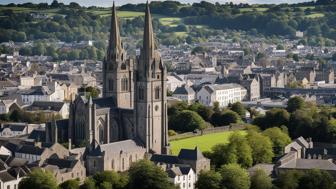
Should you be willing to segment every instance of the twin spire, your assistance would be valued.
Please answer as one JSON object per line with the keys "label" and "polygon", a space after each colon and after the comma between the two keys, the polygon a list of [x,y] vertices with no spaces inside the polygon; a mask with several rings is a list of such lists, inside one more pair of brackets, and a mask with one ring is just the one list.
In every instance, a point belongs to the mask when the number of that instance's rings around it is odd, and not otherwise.
{"label": "twin spire", "polygon": [[[108,60],[112,60],[111,59],[115,60],[120,59],[121,54],[123,51],[119,28],[117,15],[115,3],[113,2],[111,21],[111,27],[110,32],[109,45],[107,53],[107,56]],[[143,55],[146,59],[154,56],[155,46],[154,34],[153,30],[152,21],[149,5],[148,0],[146,5],[145,20],[144,34],[143,41]]]}
{"label": "twin spire", "polygon": [[122,44],[121,43],[121,39],[119,29],[117,14],[115,4],[113,1],[112,13],[111,20],[111,25],[110,34],[108,51],[107,53],[108,59],[118,59],[121,57],[119,57],[123,50]]}

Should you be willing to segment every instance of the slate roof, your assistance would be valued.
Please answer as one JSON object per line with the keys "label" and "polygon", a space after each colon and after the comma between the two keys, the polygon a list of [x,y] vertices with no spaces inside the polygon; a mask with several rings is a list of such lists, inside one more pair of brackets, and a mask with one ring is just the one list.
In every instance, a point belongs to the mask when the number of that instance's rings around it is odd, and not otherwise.
{"label": "slate roof", "polygon": [[154,162],[158,162],[170,164],[179,164],[180,162],[179,158],[176,156],[171,155],[157,154],[153,154],[150,159],[150,160]]}
{"label": "slate roof", "polygon": [[28,138],[29,139],[33,139],[37,141],[46,141],[45,138],[45,130],[39,129],[34,129],[30,134]]}
{"label": "slate roof", "polygon": [[173,167],[170,169],[169,169],[166,171],[167,173],[170,178],[173,178],[177,176],[188,175],[190,171],[192,168],[188,166],[176,166],[178,167]]}
{"label": "slate roof", "polygon": [[61,169],[66,168],[70,168],[70,169],[74,167],[77,164],[78,160],[74,160],[62,159],[54,158],[51,158],[47,159],[45,163],[47,164],[56,166],[60,168]]}
{"label": "slate roof", "polygon": [[38,146],[27,145],[25,145],[21,147],[17,152],[19,153],[28,154],[41,155],[45,150],[45,149],[37,147]]}
{"label": "slate roof", "polygon": [[235,83],[229,83],[225,84],[221,84],[207,85],[203,87],[210,93],[212,93],[218,90],[223,90],[237,88],[244,88],[240,85]]}
{"label": "slate roof", "polygon": [[0,127],[0,131],[1,133],[4,129],[8,128],[12,131],[17,131],[18,133],[18,131],[22,132],[26,127],[26,125],[9,124],[5,124],[1,129]]}
{"label": "slate roof", "polygon": [[93,156],[98,156],[102,155],[102,153],[110,154],[123,153],[132,152],[142,150],[146,151],[145,150],[145,149],[137,144],[134,140],[123,140],[125,141],[120,141],[106,144],[98,145],[97,143],[97,147],[93,150],[91,151],[87,151],[88,155]]}
{"label": "slate roof", "polygon": [[46,86],[33,86],[32,88],[21,92],[22,95],[37,95],[41,96],[44,95],[48,95],[52,94],[52,91]]}
{"label": "slate roof", "polygon": [[332,161],[319,159],[296,159],[289,161],[280,166],[279,167],[279,168],[296,169],[312,169],[331,170],[336,170],[336,166]]}
{"label": "slate roof", "polygon": [[47,101],[34,101],[31,105],[25,108],[25,109],[30,110],[48,110],[55,111],[59,112],[65,104],[64,102]]}
{"label": "slate roof", "polygon": [[15,178],[10,174],[6,171],[4,172],[0,172],[0,179],[2,182],[6,182],[14,180],[16,180],[16,178]]}
{"label": "slate roof", "polygon": [[99,108],[107,108],[116,107],[116,105],[115,105],[113,97],[108,97],[104,98],[97,98],[92,100],[95,105],[96,103],[96,107]]}
{"label": "slate roof", "polygon": [[190,160],[199,160],[204,158],[203,154],[202,153],[197,146],[196,148],[192,150],[190,149],[181,149],[179,154],[178,157],[179,159]]}
{"label": "slate roof", "polygon": [[174,94],[181,94],[186,95],[195,94],[195,91],[190,87],[183,85],[185,86],[177,87],[173,93]]}

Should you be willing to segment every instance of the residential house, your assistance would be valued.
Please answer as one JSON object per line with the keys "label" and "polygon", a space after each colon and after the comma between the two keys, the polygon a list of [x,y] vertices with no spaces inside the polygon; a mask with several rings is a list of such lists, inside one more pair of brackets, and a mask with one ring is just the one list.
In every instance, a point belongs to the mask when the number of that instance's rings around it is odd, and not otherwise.
{"label": "residential house", "polygon": [[60,101],[60,102],[64,101],[64,91],[58,88],[55,88],[57,89],[53,91],[51,90],[46,86],[35,86],[31,88],[23,91],[21,93],[22,102],[27,105],[29,105],[33,103],[35,101]]}
{"label": "residential house", "polygon": [[15,99],[10,99],[6,100],[0,100],[0,114],[6,114],[11,112],[16,109],[16,110],[20,109],[20,107],[17,103],[17,100]]}
{"label": "residential house", "polygon": [[175,97],[190,104],[193,102],[194,102],[196,94],[194,90],[191,87],[184,85],[180,87],[177,87],[173,93],[173,97]]}
{"label": "residential house", "polygon": [[197,93],[197,100],[201,103],[207,106],[213,106],[213,102],[218,102],[220,107],[225,107],[229,105],[231,103],[239,102],[243,100],[246,96],[247,92],[245,88],[238,84],[232,83],[228,84],[220,84],[206,85],[201,88]]}
{"label": "residential house", "polygon": [[191,167],[175,166],[177,167],[173,167],[170,169],[166,170],[167,173],[170,181],[176,186],[177,186],[181,189],[193,189],[195,188],[195,184],[197,179],[197,175],[196,174]]}
{"label": "residential house", "polygon": [[176,88],[179,87],[183,86],[186,82],[180,77],[176,75],[170,75],[172,76],[167,76],[167,90],[170,91],[175,91]]}
{"label": "residential house", "polygon": [[48,101],[34,101],[32,104],[24,108],[25,111],[33,113],[43,113],[47,118],[51,118],[54,116],[60,116],[63,118],[68,118],[69,116],[69,104],[64,102]]}

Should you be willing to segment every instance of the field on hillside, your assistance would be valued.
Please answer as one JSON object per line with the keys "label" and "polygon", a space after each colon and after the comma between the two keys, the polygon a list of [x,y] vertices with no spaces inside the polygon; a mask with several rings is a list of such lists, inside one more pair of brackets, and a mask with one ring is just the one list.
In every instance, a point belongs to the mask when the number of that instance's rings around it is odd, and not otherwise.
{"label": "field on hillside", "polygon": [[[225,132],[208,134],[200,136],[193,137],[179,140],[172,141],[170,142],[172,153],[176,156],[182,148],[189,149],[193,149],[197,146],[199,147],[201,151],[210,151],[212,147],[216,145],[217,144],[225,144],[227,143],[230,136],[232,135],[233,131],[227,131]],[[236,131],[243,135],[246,135],[246,131]]]}

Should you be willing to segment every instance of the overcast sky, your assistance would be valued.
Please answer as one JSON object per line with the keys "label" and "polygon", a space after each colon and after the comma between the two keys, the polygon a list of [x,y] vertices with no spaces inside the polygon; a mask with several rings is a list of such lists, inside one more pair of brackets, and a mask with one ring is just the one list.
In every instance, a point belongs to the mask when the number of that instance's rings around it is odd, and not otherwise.
{"label": "overcast sky", "polygon": [[[290,3],[294,3],[308,1],[310,0],[208,0],[206,1],[213,2],[225,3],[228,2],[241,3],[260,4],[264,4],[266,3],[271,4]],[[58,0],[59,2],[63,2],[67,4],[71,2],[76,2],[82,5],[87,6],[93,6],[91,5],[99,6],[108,7],[112,5],[113,0]],[[0,4],[19,3],[31,2],[35,3],[46,2],[50,3],[53,1],[51,0],[0,0]],[[115,1],[117,5],[121,5],[129,3],[133,3],[134,4],[147,2],[144,0],[115,0]],[[179,2],[188,3],[199,2],[202,0],[182,0]]]}

